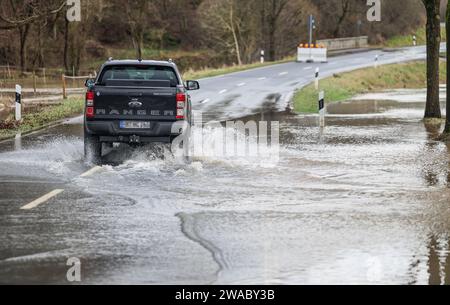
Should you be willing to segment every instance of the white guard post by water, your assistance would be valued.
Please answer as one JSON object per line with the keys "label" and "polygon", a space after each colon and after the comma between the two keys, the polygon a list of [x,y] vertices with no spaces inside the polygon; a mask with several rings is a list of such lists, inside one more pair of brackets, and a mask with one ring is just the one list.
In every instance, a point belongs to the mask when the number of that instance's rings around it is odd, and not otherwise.
{"label": "white guard post by water", "polygon": [[22,96],[21,98],[22,93],[22,89],[20,85],[16,85],[16,89],[15,108],[15,115],[16,121],[21,121],[22,118],[21,113],[22,108],[21,110]]}
{"label": "white guard post by water", "polygon": [[325,111],[326,113],[325,105],[325,101],[324,99],[325,95],[324,91],[320,91],[319,94],[318,105],[319,103],[319,126],[323,128],[324,126],[325,128]]}

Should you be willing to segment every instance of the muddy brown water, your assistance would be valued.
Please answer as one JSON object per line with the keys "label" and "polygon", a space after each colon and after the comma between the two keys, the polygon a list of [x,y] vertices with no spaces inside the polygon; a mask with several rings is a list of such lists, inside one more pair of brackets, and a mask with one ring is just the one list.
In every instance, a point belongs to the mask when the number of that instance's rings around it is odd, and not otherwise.
{"label": "muddy brown water", "polygon": [[[424,104],[415,102],[354,101],[329,105],[325,129],[317,128],[317,116],[269,112],[243,120],[280,121],[280,158],[277,164],[258,164],[244,158],[202,157],[188,164],[177,162],[168,155],[157,159],[148,148],[137,149],[117,148],[107,155],[102,170],[92,177],[76,178],[84,169],[81,119],[23,140],[19,149],[12,143],[0,145],[0,180],[1,206],[0,267],[0,282],[25,282],[64,283],[66,257],[81,257],[83,262],[83,283],[236,284],[450,284],[450,192],[449,145],[436,139],[443,126],[422,123]],[[65,194],[26,215],[18,209],[26,196],[27,201],[53,188],[65,188]]]}

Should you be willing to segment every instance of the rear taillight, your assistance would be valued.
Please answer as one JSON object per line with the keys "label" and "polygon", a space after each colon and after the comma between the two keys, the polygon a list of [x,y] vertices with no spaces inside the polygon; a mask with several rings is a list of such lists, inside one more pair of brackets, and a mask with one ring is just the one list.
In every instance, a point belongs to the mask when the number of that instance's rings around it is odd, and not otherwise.
{"label": "rear taillight", "polygon": [[86,116],[87,118],[91,118],[94,117],[94,99],[95,95],[93,91],[87,91],[86,94]]}
{"label": "rear taillight", "polygon": [[186,107],[187,97],[185,93],[180,93],[180,92],[176,94],[177,111],[176,118],[179,119],[184,119],[185,117],[185,111]]}
{"label": "rear taillight", "polygon": [[89,91],[87,92],[86,93],[86,106],[94,106],[94,99],[95,95],[93,91]]}
{"label": "rear taillight", "polygon": [[86,107],[86,116],[87,118],[91,118],[94,117],[94,107]]}

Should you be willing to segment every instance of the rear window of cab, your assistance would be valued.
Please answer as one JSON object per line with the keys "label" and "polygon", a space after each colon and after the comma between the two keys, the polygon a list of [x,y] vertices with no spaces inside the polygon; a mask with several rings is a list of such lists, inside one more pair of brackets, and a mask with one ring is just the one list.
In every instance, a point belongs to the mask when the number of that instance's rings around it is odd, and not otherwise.
{"label": "rear window of cab", "polygon": [[165,66],[147,65],[146,66],[140,65],[136,66],[132,65],[118,65],[116,66],[108,66],[103,69],[99,82],[104,84],[110,81],[169,81],[171,86],[172,87],[176,87],[179,81],[176,73],[173,68]]}

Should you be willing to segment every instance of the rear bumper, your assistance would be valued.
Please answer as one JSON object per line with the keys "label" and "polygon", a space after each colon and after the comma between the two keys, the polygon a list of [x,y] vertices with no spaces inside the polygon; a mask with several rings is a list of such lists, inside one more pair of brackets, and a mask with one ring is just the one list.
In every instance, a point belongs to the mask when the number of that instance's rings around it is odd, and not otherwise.
{"label": "rear bumper", "polygon": [[[120,121],[117,120],[113,121],[85,121],[85,132],[90,135],[99,136],[101,142],[145,143],[157,142],[170,143],[173,138],[181,134],[181,131],[178,127],[181,122],[173,121],[151,121],[151,129],[140,130],[142,129],[121,129],[119,126]],[[172,128],[177,131],[176,133],[172,133]],[[177,123],[177,127],[173,125]]]}

